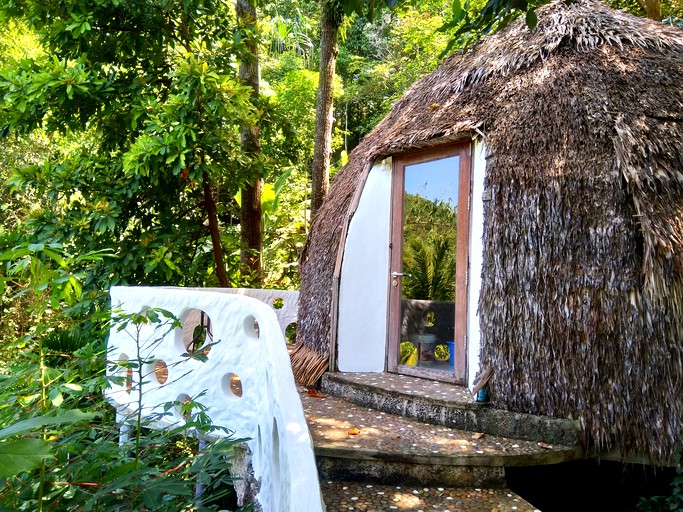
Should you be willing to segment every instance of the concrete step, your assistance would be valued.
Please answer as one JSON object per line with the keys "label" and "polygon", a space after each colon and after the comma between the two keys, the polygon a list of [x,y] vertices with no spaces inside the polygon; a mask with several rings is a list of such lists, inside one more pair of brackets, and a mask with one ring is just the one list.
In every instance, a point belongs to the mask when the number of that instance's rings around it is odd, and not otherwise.
{"label": "concrete step", "polygon": [[576,446],[554,445],[525,440],[519,440],[429,423],[355,404],[341,398],[300,388],[300,395],[313,441],[320,478],[324,481],[352,481],[356,482],[462,488],[491,488],[504,489],[506,485],[505,468],[510,466],[552,464],[580,458],[580,451]]}
{"label": "concrete step", "polygon": [[330,481],[321,481],[321,488],[326,507],[326,512],[348,512],[352,511],[375,512],[386,512],[394,510],[405,512],[447,511],[488,512],[494,511],[503,512],[539,512],[539,510],[519,496],[508,489],[494,488],[453,488],[437,486],[426,487],[422,485],[411,486],[403,484],[399,485],[373,484],[364,482],[342,481]]}
{"label": "concrete step", "polygon": [[489,403],[476,402],[467,388],[450,384],[390,373],[354,373],[328,372],[322,376],[320,388],[322,392],[364,407],[432,424],[477,433],[579,449],[580,440],[576,422],[566,419],[557,419],[512,412],[495,408]]}

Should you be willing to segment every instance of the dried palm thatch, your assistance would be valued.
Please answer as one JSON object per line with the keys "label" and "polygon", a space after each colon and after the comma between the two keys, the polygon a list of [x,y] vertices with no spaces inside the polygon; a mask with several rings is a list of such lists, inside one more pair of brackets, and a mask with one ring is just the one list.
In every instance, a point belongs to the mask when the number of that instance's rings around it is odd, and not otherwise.
{"label": "dried palm thatch", "polygon": [[496,369],[488,388],[497,406],[523,412],[578,419],[587,442],[601,449],[620,448],[622,455],[645,454],[655,463],[672,460],[683,426],[683,31],[616,11],[595,0],[579,0],[569,4],[558,0],[538,10],[538,25],[532,32],[520,21],[481,43],[473,53],[450,56],[436,71],[414,84],[387,116],[355,149],[348,164],[336,177],[327,200],[317,214],[302,256],[298,340],[321,360],[327,360],[335,334],[336,290],[346,228],[354,211],[357,195],[374,163],[390,155],[463,138],[483,137],[488,151],[485,182],[487,201],[484,216],[484,262],[479,307],[483,365]]}
{"label": "dried palm thatch", "polygon": [[289,352],[291,365],[296,382],[304,386],[309,387],[314,386],[328,368],[328,358],[319,356],[316,352],[309,349],[306,345],[299,343]]}

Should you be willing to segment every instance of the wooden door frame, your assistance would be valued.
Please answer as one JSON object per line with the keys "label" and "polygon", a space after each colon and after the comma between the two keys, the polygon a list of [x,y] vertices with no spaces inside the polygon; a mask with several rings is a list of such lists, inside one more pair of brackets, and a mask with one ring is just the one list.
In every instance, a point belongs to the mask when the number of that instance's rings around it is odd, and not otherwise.
{"label": "wooden door frame", "polygon": [[[472,141],[468,141],[440,146],[392,156],[390,259],[388,282],[387,359],[387,371],[405,374],[466,385],[467,357],[467,323],[469,252]],[[403,249],[404,179],[406,166],[445,158],[459,156],[458,224],[457,231],[455,317],[454,343],[455,347],[455,364],[453,373],[409,366],[399,364],[399,347],[401,334],[400,287],[392,285],[395,279],[400,286],[400,277],[392,277],[392,272],[402,272]]]}

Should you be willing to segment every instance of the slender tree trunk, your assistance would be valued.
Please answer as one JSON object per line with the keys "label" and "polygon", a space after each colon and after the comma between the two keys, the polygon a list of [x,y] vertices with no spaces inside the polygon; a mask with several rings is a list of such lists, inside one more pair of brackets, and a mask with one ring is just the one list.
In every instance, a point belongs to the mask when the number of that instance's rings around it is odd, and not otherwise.
{"label": "slender tree trunk", "polygon": [[[244,271],[251,275],[255,283],[260,283],[262,278],[261,267],[262,235],[261,216],[261,197],[260,175],[256,172],[250,183],[241,190],[240,228],[241,232],[241,261]],[[247,29],[246,48],[245,56],[240,64],[239,73],[242,82],[252,88],[252,96],[255,101],[259,94],[259,63],[256,8],[253,2],[249,0],[236,0],[236,11],[239,24]],[[252,157],[256,157],[260,153],[259,126],[244,126],[242,130],[242,145],[245,152]]]}
{"label": "slender tree trunk", "polygon": [[338,32],[343,16],[329,0],[320,0],[321,12],[321,50],[320,55],[319,82],[316,109],[316,119],[314,141],[314,152],[312,166],[311,218],[312,220],[321,205],[329,189],[329,176],[333,120],[333,88],[338,47]]}
{"label": "slender tree trunk", "polygon": [[[202,177],[203,184],[204,206],[208,217],[209,229],[212,244],[216,274],[220,287],[230,287],[223,257],[217,214],[216,202],[210,180],[207,172],[203,172]],[[182,38],[185,49],[190,52],[189,31],[189,26],[184,12],[182,19]],[[197,108],[202,111],[201,100]]]}
{"label": "slender tree trunk", "polygon": [[217,278],[221,287],[230,287],[223,260],[222,249],[218,224],[215,199],[213,193],[208,174],[204,171],[203,176],[203,181],[204,203],[208,218],[210,235],[211,237]]}
{"label": "slender tree trunk", "polygon": [[638,0],[639,3],[644,9],[648,18],[658,21],[662,20],[661,4],[660,0]]}

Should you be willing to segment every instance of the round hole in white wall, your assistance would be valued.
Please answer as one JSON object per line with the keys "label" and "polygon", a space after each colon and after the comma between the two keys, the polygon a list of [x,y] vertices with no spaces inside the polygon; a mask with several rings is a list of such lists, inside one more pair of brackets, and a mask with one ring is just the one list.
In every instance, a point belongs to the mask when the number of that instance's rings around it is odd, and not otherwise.
{"label": "round hole in white wall", "polygon": [[295,322],[290,322],[285,329],[285,337],[287,342],[292,345],[296,343],[296,339],[297,323]]}
{"label": "round hole in white wall", "polygon": [[182,328],[176,330],[175,339],[175,345],[180,354],[185,353],[192,354],[199,351],[207,356],[211,349],[209,345],[213,343],[213,329],[211,320],[207,313],[199,309],[186,309],[180,316],[180,320]]}
{"label": "round hole in white wall", "polygon": [[244,330],[247,335],[252,338],[258,338],[260,334],[258,321],[256,319],[253,315],[248,315],[245,319],[243,325]]}
{"label": "round hole in white wall", "polygon": [[285,303],[284,300],[284,299],[278,297],[273,300],[273,308],[277,310],[284,308]]}
{"label": "round hole in white wall", "polygon": [[124,377],[122,385],[127,393],[131,393],[133,381],[133,369],[130,363],[129,356],[125,353],[121,353],[118,357],[112,370],[113,375],[116,377]]}
{"label": "round hole in white wall", "polygon": [[168,379],[169,373],[168,367],[165,361],[161,359],[156,359],[146,365],[145,370],[145,376],[153,375],[156,382],[162,385],[166,383]]}
{"label": "round hole in white wall", "polygon": [[191,409],[192,399],[188,394],[184,393],[180,393],[177,397],[175,401],[175,411],[182,417],[186,420],[191,416]]}
{"label": "round hole in white wall", "polygon": [[222,377],[221,382],[221,388],[226,397],[230,399],[237,399],[242,397],[243,393],[242,381],[238,375],[234,373],[227,373]]}
{"label": "round hole in white wall", "polygon": [[117,359],[113,363],[111,370],[112,375],[118,376],[125,375],[129,362],[129,356],[125,353],[120,353]]}

